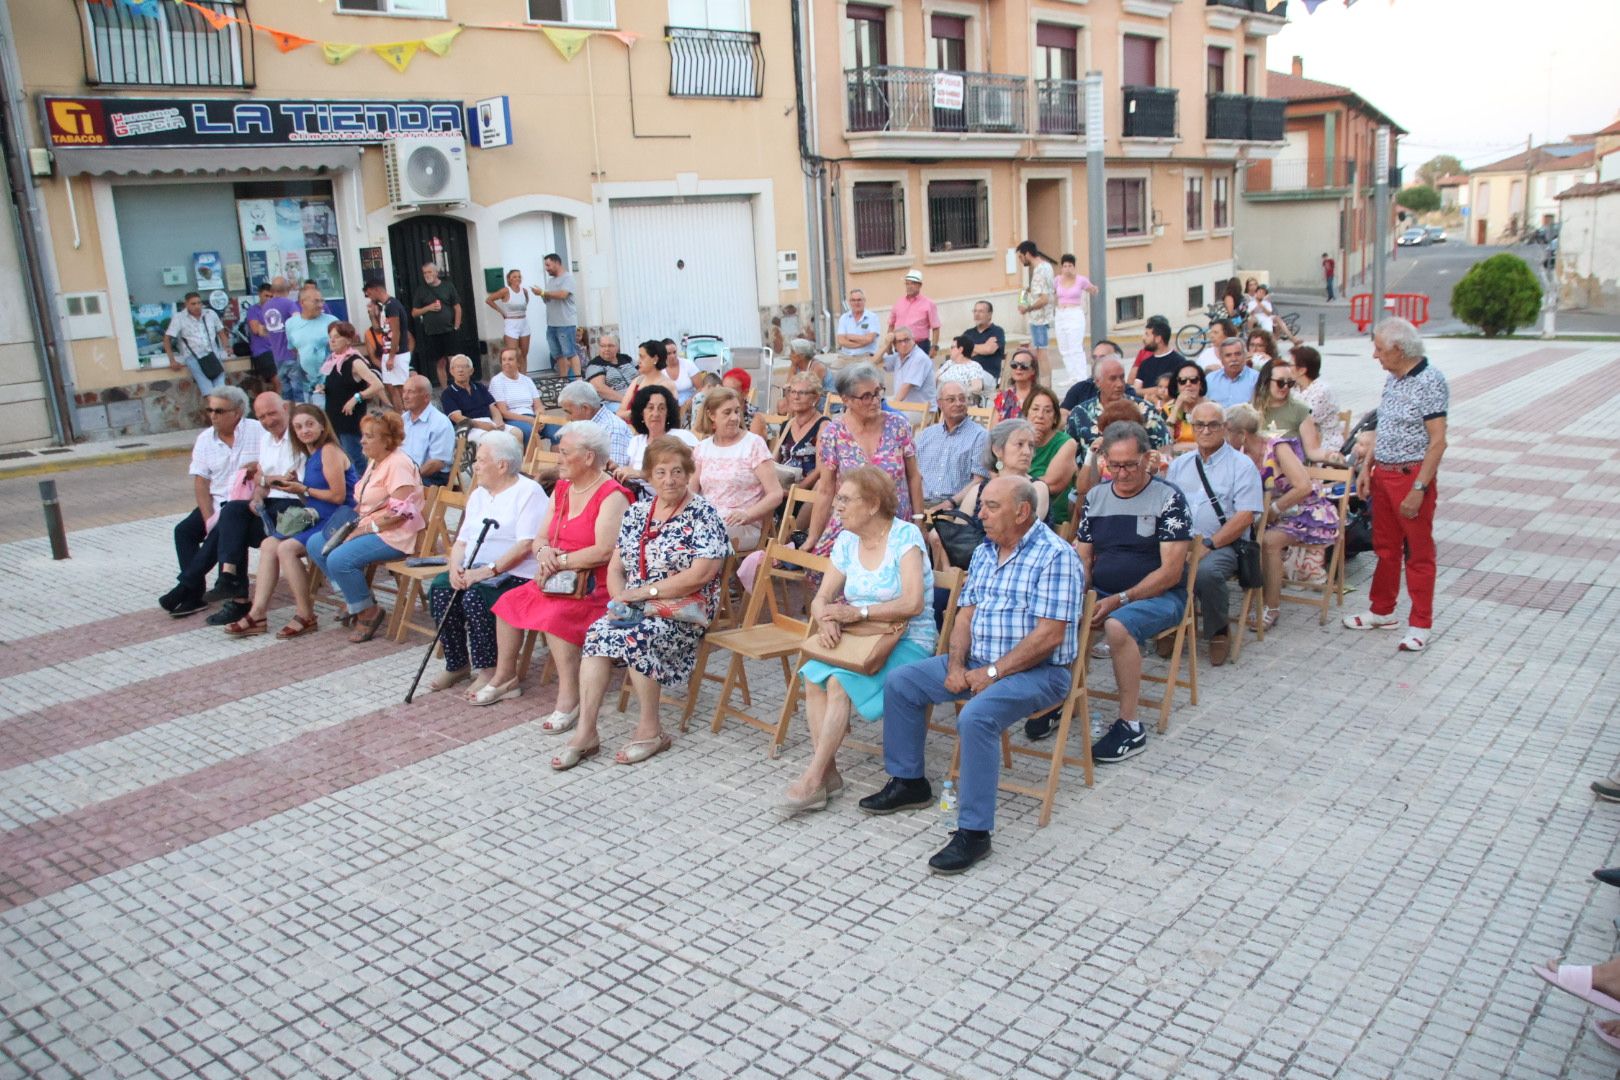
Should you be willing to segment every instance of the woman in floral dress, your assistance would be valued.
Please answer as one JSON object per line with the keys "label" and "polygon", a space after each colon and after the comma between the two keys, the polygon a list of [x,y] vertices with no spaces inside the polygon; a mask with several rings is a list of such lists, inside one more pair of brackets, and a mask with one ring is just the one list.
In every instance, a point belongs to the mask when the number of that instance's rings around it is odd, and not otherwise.
{"label": "woman in floral dress", "polygon": [[626,666],[639,703],[639,720],[633,737],[615,756],[619,764],[636,764],[667,749],[672,741],[662,730],[658,711],[661,688],[682,686],[690,680],[701,640],[718,607],[720,568],[732,549],[720,512],[700,495],[691,494],[688,485],[695,465],[690,447],[666,435],[650,442],[644,460],[644,475],[656,498],[636,503],[625,513],[607,575],[608,590],[616,604],[587,630],[580,673],[581,701],[579,721],[572,741],[552,761],[553,769],[568,770],[599,751],[598,715],[615,666]]}

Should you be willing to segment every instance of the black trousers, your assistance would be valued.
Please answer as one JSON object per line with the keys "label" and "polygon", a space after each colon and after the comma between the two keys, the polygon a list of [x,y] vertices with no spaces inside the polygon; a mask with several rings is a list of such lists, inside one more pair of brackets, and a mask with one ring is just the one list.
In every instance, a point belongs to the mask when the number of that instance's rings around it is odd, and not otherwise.
{"label": "black trousers", "polygon": [[179,572],[178,579],[183,584],[199,588],[205,585],[207,574],[217,561],[218,541],[218,530],[206,531],[204,517],[199,509],[194,509],[174,527],[174,536]]}
{"label": "black trousers", "polygon": [[[416,335],[414,348],[411,354],[411,366],[416,372],[425,375],[434,387],[438,386],[437,362],[456,354],[459,332],[451,330],[436,334],[420,333]],[[474,380],[482,380],[480,356],[470,355],[474,370]]]}
{"label": "black trousers", "polygon": [[[218,536],[216,558],[219,563],[233,565],[239,575],[246,576],[249,549],[261,543],[267,535],[262,518],[247,501],[237,500],[225,503],[221,510],[219,519],[213,532]],[[266,503],[273,515],[276,503]]]}
{"label": "black trousers", "polygon": [[205,520],[196,508],[174,528],[174,533],[180,582],[193,587],[205,587],[208,573],[217,563],[227,563],[236,567],[236,573],[246,576],[249,549],[264,541],[266,534],[262,519],[246,500],[225,502],[213,530],[204,532]]}

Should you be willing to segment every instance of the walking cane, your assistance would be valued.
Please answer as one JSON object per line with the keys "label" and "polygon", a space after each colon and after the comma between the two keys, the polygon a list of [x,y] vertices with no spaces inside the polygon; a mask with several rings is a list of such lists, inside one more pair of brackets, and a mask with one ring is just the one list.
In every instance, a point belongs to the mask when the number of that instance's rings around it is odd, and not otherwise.
{"label": "walking cane", "polygon": [[[438,620],[434,636],[425,654],[404,700],[407,705],[411,702],[427,665],[439,643],[444,624],[454,606],[464,593],[466,589],[455,589],[444,613]],[[488,531],[499,524],[496,520],[487,518],[482,521],[482,527],[467,562],[469,568],[475,565],[480,550]]]}

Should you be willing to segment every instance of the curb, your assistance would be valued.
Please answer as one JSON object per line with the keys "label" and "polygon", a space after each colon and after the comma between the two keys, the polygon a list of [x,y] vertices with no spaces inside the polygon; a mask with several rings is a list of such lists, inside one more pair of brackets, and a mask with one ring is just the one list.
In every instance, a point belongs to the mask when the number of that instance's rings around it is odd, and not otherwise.
{"label": "curb", "polygon": [[170,457],[189,456],[192,451],[190,447],[158,447],[90,456],[68,457],[42,460],[13,466],[0,466],[0,481],[103,466],[124,464]]}

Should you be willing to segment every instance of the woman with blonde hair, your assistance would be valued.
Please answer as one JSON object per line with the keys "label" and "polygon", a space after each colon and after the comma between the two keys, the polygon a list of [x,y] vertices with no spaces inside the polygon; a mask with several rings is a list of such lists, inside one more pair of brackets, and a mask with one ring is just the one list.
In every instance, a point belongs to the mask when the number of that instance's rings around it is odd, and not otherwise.
{"label": "woman with blonde hair", "polygon": [[784,495],[769,449],[762,437],[743,427],[744,403],[737,391],[725,386],[708,391],[702,406],[713,434],[701,442],[696,449],[692,491],[703,495],[721,513],[732,541],[739,553],[757,548],[763,532]]}

